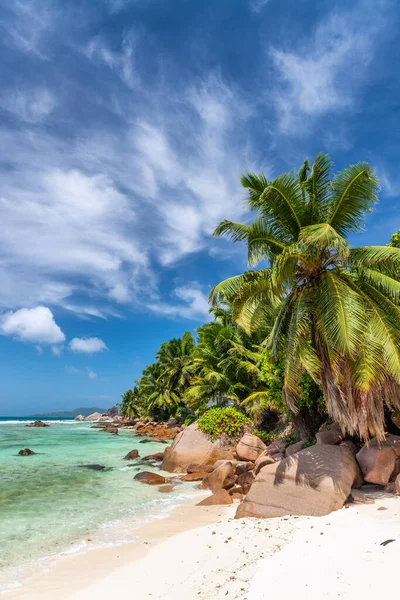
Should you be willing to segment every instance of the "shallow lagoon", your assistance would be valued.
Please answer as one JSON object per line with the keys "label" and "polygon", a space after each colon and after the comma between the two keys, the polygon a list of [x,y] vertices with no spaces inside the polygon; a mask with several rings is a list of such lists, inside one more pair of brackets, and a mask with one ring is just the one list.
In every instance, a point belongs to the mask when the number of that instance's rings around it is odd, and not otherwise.
{"label": "shallow lagoon", "polygon": [[[165,449],[166,445],[159,442],[140,443],[143,439],[130,430],[123,430],[116,436],[91,428],[92,423],[53,423],[47,428],[27,428],[24,423],[0,423],[0,590],[15,584],[22,578],[44,567],[60,553],[77,551],[91,546],[133,540],[135,529],[143,520],[162,516],[194,489],[192,484],[179,485],[172,494],[161,495],[156,486],[148,486],[132,480],[138,470],[157,470],[156,468],[142,465],[137,461],[125,461],[123,456],[136,447],[142,457]],[[97,471],[78,467],[85,464],[102,464],[108,469]],[[26,446],[36,452],[35,456],[20,457],[17,453]]]}

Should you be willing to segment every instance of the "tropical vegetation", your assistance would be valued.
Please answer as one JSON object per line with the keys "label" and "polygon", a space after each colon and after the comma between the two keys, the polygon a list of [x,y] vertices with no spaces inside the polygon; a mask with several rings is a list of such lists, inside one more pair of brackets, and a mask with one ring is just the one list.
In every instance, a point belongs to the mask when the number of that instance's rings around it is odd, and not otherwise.
{"label": "tropical vegetation", "polygon": [[[189,332],[160,346],[154,363],[146,367],[133,389],[122,395],[121,413],[131,416],[165,419],[174,416],[189,423],[200,417],[204,427],[211,423],[214,431],[219,422],[225,423],[227,409],[251,419],[256,428],[267,437],[277,428],[292,422],[299,437],[311,438],[327,414],[351,435],[366,439],[371,436],[383,437],[387,412],[400,408],[400,232],[395,233],[387,246],[350,247],[348,237],[362,229],[364,217],[377,202],[378,182],[368,164],[359,162],[334,176],[329,156],[319,154],[311,166],[306,160],[297,173],[286,173],[271,181],[261,174],[248,173],[241,178],[248,195],[248,208],[257,214],[251,223],[243,224],[225,220],[216,228],[215,235],[246,243],[250,270],[220,283],[210,293],[210,321],[196,330],[196,338]],[[229,422],[242,423],[232,412]]]}

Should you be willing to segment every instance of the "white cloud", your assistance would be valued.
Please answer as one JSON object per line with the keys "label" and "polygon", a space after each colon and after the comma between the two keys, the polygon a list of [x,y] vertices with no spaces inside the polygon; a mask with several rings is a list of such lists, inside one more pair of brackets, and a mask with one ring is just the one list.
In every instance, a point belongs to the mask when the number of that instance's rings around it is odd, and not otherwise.
{"label": "white cloud", "polygon": [[0,333],[11,336],[23,341],[41,344],[58,344],[65,341],[65,335],[55,321],[52,312],[48,307],[41,306],[31,309],[21,309],[14,312],[8,312],[0,316]]}
{"label": "white cloud", "polygon": [[[208,247],[210,234],[222,218],[240,219],[244,212],[244,194],[238,178],[244,166],[251,164],[248,159],[249,147],[238,136],[238,122],[245,126],[252,112],[239,92],[226,84],[218,72],[207,77],[169,82],[165,79],[162,86],[140,85],[134,93],[117,79],[98,90],[100,100],[120,123],[109,130],[106,125],[80,130],[78,135],[59,136],[40,122],[30,132],[0,129],[0,145],[7,148],[10,168],[3,171],[0,180],[0,207],[3,231],[0,241],[0,276],[3,284],[0,290],[0,308],[12,309],[29,306],[40,304],[61,307],[75,312],[84,318],[120,316],[127,307],[146,305],[158,300],[156,275],[159,265],[172,265],[186,255]],[[91,49],[92,60],[101,61],[118,73],[122,81],[123,62],[130,55],[126,47],[110,49],[102,38],[97,38]],[[63,99],[60,94],[57,114],[62,113]],[[123,108],[119,110],[111,99],[116,97]]]}
{"label": "white cloud", "polygon": [[52,346],[51,350],[54,355],[58,357],[62,356],[61,355],[63,350],[63,346]]}
{"label": "white cloud", "polygon": [[268,4],[270,0],[250,0],[250,6],[252,11],[256,13],[260,13],[264,7]]}
{"label": "white cloud", "polygon": [[95,353],[107,349],[107,347],[101,339],[97,337],[93,337],[91,338],[74,338],[70,341],[69,346],[70,350],[80,353]]}
{"label": "white cloud", "polygon": [[56,107],[57,103],[55,96],[45,87],[30,89],[17,89],[13,91],[9,91],[4,94],[0,100],[0,105],[23,121],[30,123],[37,123],[42,121],[50,115]]}
{"label": "white cloud", "polygon": [[120,51],[114,51],[109,49],[100,36],[93,38],[89,43],[86,50],[87,56],[94,60],[99,60],[109,67],[111,70],[115,71],[122,81],[129,87],[133,89],[139,82],[139,78],[136,67],[135,62],[136,37],[132,29],[130,32],[125,34],[123,38]]}
{"label": "white cloud", "polygon": [[71,375],[83,375],[87,376],[90,380],[93,380],[97,378],[97,374],[90,369],[88,368],[84,370],[75,368],[75,367],[70,365],[66,365],[64,369],[66,373],[70,374]]}
{"label": "white cloud", "polygon": [[[209,310],[209,305],[207,297],[202,291],[199,285],[195,283],[188,283],[188,284],[178,287],[173,291],[171,303],[163,302],[156,302],[149,305],[149,308],[155,312],[167,316],[194,320],[203,319],[210,319]],[[176,300],[183,301],[177,305]]]}
{"label": "white cloud", "polygon": [[271,48],[270,53],[280,78],[275,97],[275,101],[279,119],[280,129],[286,132],[305,129],[306,124],[305,119],[322,115],[333,110],[342,110],[353,105],[358,87],[367,75],[369,63],[372,57],[377,35],[382,28],[383,18],[368,0],[361,0],[351,11],[345,12],[335,11],[318,25],[312,38],[301,41],[297,51],[288,51],[277,48]]}
{"label": "white cloud", "polygon": [[0,22],[6,32],[5,41],[22,52],[28,53],[32,53],[43,59],[47,58],[44,49],[46,39],[49,34],[54,29],[58,12],[54,7],[54,3],[49,0],[18,0],[10,3],[7,7],[8,11],[3,10],[0,18]]}

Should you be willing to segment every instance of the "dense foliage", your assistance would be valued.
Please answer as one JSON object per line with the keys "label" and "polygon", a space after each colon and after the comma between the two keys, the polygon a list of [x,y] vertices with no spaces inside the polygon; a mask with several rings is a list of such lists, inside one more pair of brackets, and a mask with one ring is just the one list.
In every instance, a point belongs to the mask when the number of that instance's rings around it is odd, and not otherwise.
{"label": "dense foliage", "polygon": [[211,441],[214,441],[222,436],[235,440],[240,438],[243,434],[245,425],[251,422],[249,418],[234,408],[213,407],[206,411],[198,420],[198,426],[202,431],[210,436]]}
{"label": "dense foliage", "polygon": [[216,235],[226,235],[234,241],[246,241],[250,266],[267,259],[271,267],[250,271],[227,280],[215,287],[210,297],[217,306],[221,301],[231,303],[234,321],[249,334],[269,325],[266,345],[271,351],[271,358],[285,357],[283,389],[287,405],[297,413],[302,390],[302,381],[305,371],[322,388],[329,414],[346,431],[364,438],[375,435],[382,439],[385,431],[384,402],[400,409],[400,249],[393,246],[371,246],[351,249],[345,239],[348,234],[360,230],[365,213],[371,210],[377,199],[378,183],[368,163],[354,165],[334,176],[329,156],[319,154],[311,167],[306,160],[297,174],[287,172],[271,182],[261,175],[249,173],[242,178],[242,184],[248,191],[248,206],[259,214],[250,226],[225,220],[215,230]]}
{"label": "dense foliage", "polygon": [[135,387],[124,394],[120,406],[123,415],[166,419],[173,416],[188,424],[197,418],[213,437],[229,415],[238,414],[236,424],[249,417],[263,439],[270,440],[291,421],[298,437],[311,439],[327,413],[348,432],[367,439],[371,435],[384,436],[386,408],[400,408],[400,231],[394,234],[389,245],[350,248],[345,236],[360,229],[364,213],[371,210],[377,199],[378,183],[370,167],[366,163],[355,164],[334,177],[329,157],[319,154],[311,167],[306,160],[297,174],[287,172],[271,182],[262,175],[248,173],[241,180],[248,193],[248,208],[259,213],[251,225],[223,221],[217,228],[215,234],[246,242],[250,267],[264,260],[269,267],[248,271],[218,284],[211,293],[210,321],[196,330],[197,339],[190,332],[162,344],[153,363],[145,368]]}

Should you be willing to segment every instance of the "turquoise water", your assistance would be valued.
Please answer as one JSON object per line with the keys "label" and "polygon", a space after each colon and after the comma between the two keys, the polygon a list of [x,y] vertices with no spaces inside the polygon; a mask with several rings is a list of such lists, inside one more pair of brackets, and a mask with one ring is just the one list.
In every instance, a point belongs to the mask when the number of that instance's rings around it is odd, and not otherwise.
{"label": "turquoise water", "polygon": [[[0,590],[14,585],[40,568],[45,567],[62,553],[83,550],[89,547],[134,539],[135,528],[144,520],[159,517],[183,500],[193,489],[193,484],[179,484],[171,494],[161,494],[156,486],[148,486],[134,481],[134,474],[142,469],[160,472],[155,466],[140,464],[140,459],[126,462],[123,457],[132,449],[137,448],[141,457],[164,450],[166,445],[159,442],[140,443],[142,439],[130,430],[121,430],[117,437],[96,429],[91,429],[91,423],[71,423],[53,422],[49,428],[27,428],[24,423],[4,423],[0,424]],[[99,464],[107,468],[101,472],[79,467],[86,464]],[[18,456],[18,451],[27,446],[37,454],[25,457]]]}

